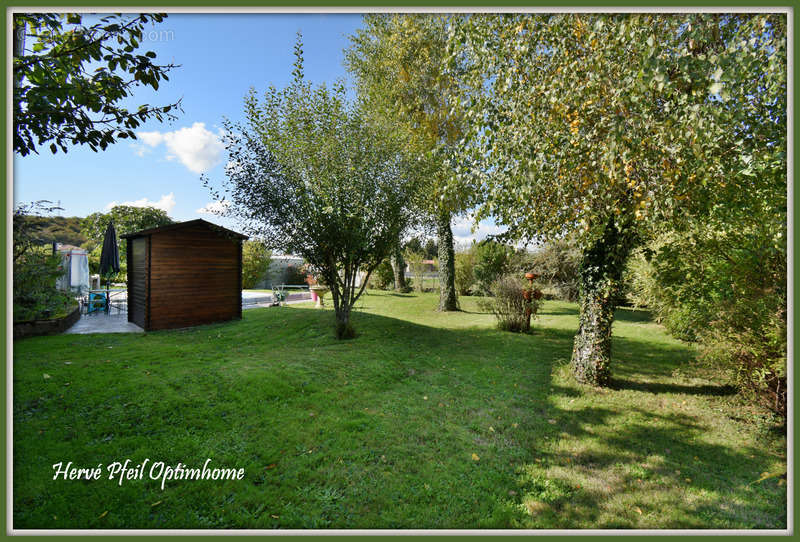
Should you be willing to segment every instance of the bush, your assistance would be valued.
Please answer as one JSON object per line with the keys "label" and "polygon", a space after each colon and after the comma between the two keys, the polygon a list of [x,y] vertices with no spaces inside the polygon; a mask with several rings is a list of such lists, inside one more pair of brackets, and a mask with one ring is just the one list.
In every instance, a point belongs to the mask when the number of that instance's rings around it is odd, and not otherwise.
{"label": "bush", "polygon": [[541,293],[537,288],[529,295],[530,299],[526,300],[524,294],[529,287],[524,283],[523,279],[514,275],[505,275],[492,282],[491,287],[495,297],[481,299],[478,304],[482,309],[493,313],[498,321],[498,328],[505,331],[518,332],[528,332],[530,329],[527,315],[530,309],[531,319],[536,318],[540,304]]}
{"label": "bush", "polygon": [[299,267],[290,264],[286,268],[284,272],[284,284],[291,285],[299,285],[306,284],[306,280],[307,274],[305,270]]}
{"label": "bush", "polygon": [[49,213],[59,208],[50,206],[46,200],[27,204],[20,204],[15,207],[13,217],[13,316],[14,322],[40,319],[47,319],[62,316],[75,303],[70,295],[57,289],[56,282],[63,273],[61,256],[52,254],[51,248],[40,246],[39,236],[42,222],[28,219],[36,213]]}
{"label": "bush", "polygon": [[423,292],[423,276],[425,265],[423,262],[424,258],[424,254],[420,252],[416,252],[407,247],[404,253],[404,259],[409,266],[414,276],[414,281],[406,277],[406,286],[410,288],[414,282],[416,285],[415,289],[419,292]]}
{"label": "bush", "polygon": [[252,241],[248,240],[243,243],[242,252],[242,284],[243,288],[248,289],[255,288],[255,286],[265,278],[271,262],[271,253],[264,243],[254,240]]}
{"label": "bush", "polygon": [[71,296],[55,287],[56,281],[63,273],[60,255],[54,255],[45,249],[31,249],[14,262],[13,299],[14,322],[41,319],[47,319],[62,316],[66,309],[74,305],[74,301]]}
{"label": "bush", "polygon": [[455,253],[455,287],[459,296],[471,295],[473,287],[475,283],[474,269],[476,257],[475,259],[474,245],[469,250],[461,252]]}
{"label": "bush", "polygon": [[474,246],[475,254],[475,263],[473,268],[473,272],[475,279],[475,288],[480,295],[489,296],[494,295],[492,288],[492,284],[509,270],[509,266],[513,252],[512,248],[488,239],[479,243]]}
{"label": "bush", "polygon": [[390,262],[388,259],[381,262],[372,274],[370,280],[372,287],[383,290],[393,289],[394,285],[394,271]]}
{"label": "bush", "polygon": [[544,284],[546,290],[551,291],[554,297],[562,300],[574,302],[578,300],[579,292],[579,273],[581,258],[581,252],[570,238],[565,238],[548,242],[538,251],[532,254],[530,260],[534,271],[540,275],[540,279]]}
{"label": "bush", "polygon": [[737,386],[742,395],[782,416],[786,410],[787,309],[785,245],[767,242],[774,233],[753,228],[748,231],[710,231],[699,226],[694,231],[666,234],[650,242],[646,248],[634,254],[627,270],[632,299],[637,303],[647,305],[658,320],[676,337],[697,342],[699,352],[698,361],[718,372],[725,373]]}

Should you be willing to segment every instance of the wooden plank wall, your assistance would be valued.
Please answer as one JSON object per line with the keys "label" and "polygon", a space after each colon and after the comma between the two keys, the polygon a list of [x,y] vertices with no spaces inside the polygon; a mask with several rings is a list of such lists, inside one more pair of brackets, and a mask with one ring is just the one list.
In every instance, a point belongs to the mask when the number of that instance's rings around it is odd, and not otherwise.
{"label": "wooden plank wall", "polygon": [[146,303],[147,263],[146,259],[147,253],[146,247],[147,241],[147,237],[133,238],[127,243],[128,259],[128,320],[145,329],[146,329]]}
{"label": "wooden plank wall", "polygon": [[238,239],[232,239],[201,226],[155,233],[150,235],[150,263],[149,330],[185,327],[241,318],[241,265],[240,261],[241,243]]}

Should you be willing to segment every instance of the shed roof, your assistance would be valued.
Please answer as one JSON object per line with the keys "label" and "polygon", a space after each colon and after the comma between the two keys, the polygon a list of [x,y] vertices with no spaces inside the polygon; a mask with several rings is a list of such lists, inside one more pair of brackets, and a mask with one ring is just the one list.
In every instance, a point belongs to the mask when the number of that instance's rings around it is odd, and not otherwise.
{"label": "shed roof", "polygon": [[189,221],[175,223],[121,235],[121,238],[129,239],[183,228],[197,226],[203,226],[211,230],[241,239],[248,239],[248,236],[239,233],[225,228],[201,219],[196,219]]}

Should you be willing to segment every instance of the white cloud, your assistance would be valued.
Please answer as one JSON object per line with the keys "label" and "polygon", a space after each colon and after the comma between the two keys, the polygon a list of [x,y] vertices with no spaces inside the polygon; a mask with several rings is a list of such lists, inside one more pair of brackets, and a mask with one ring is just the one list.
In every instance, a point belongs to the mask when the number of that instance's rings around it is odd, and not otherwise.
{"label": "white cloud", "polygon": [[134,207],[154,207],[163,210],[168,213],[175,207],[176,203],[174,193],[169,193],[169,194],[161,196],[160,200],[156,201],[152,201],[145,197],[138,200],[133,201],[119,202],[113,201],[106,205],[107,210],[112,208],[118,205],[122,205]]}
{"label": "white cloud", "polygon": [[200,214],[204,214],[217,215],[222,214],[228,209],[230,205],[230,201],[224,200],[226,201],[214,201],[210,202],[202,208],[196,210],[196,213]]}
{"label": "white cloud", "polygon": [[154,147],[164,142],[164,135],[157,131],[152,132],[137,132],[137,138],[150,147]]}
{"label": "white cloud", "polygon": [[152,152],[152,150],[145,145],[133,143],[129,145],[140,158]]}
{"label": "white cloud", "polygon": [[475,225],[473,217],[459,217],[455,219],[452,228],[454,240],[457,244],[471,244],[472,240],[479,241],[484,239],[490,235],[496,235],[504,232],[508,229],[504,226],[500,226],[489,220],[484,220]]}
{"label": "white cloud", "polygon": [[[137,136],[144,144],[154,148],[164,143],[168,151],[166,158],[170,160],[176,158],[193,173],[202,173],[206,172],[221,162],[224,146],[221,140],[222,130],[218,130],[216,134],[206,129],[204,123],[196,122],[190,127],[186,127],[170,132],[137,132]],[[141,156],[145,152],[137,153]]]}

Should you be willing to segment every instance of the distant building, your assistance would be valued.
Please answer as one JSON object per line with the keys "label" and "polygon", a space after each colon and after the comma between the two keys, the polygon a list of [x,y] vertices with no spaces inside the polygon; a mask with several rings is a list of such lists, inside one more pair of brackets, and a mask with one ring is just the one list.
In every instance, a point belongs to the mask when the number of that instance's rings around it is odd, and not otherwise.
{"label": "distant building", "polygon": [[89,275],[88,254],[86,250],[70,245],[54,243],[54,254],[59,253],[62,258],[62,264],[63,274],[56,280],[56,287],[61,290],[74,292],[78,295],[84,295],[89,288]]}

